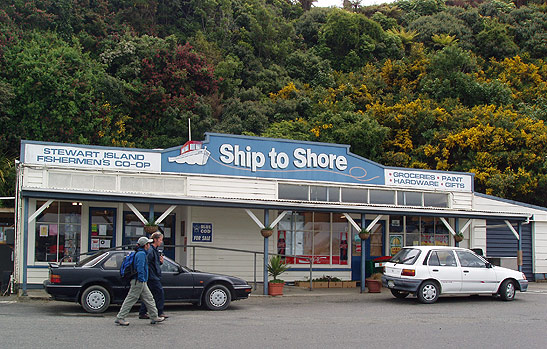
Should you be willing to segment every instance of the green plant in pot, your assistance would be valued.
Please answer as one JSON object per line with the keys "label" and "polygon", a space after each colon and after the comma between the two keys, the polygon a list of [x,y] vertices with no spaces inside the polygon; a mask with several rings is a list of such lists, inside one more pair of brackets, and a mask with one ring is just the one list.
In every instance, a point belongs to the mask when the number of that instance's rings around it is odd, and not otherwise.
{"label": "green plant in pot", "polygon": [[464,237],[463,233],[461,232],[457,232],[454,236],[454,240],[457,242],[459,242],[463,241]]}
{"label": "green plant in pot", "polygon": [[364,228],[362,228],[359,233],[359,237],[363,240],[367,240],[370,236],[370,231]]}
{"label": "green plant in pot", "polygon": [[151,234],[157,231],[158,231],[158,226],[154,220],[150,221],[147,221],[144,226],[144,230],[147,234]]}
{"label": "green plant in pot", "polygon": [[284,280],[278,279],[278,276],[285,272],[289,267],[283,260],[281,256],[277,255],[271,257],[268,266],[268,271],[269,275],[273,277],[273,280],[268,282],[268,294],[274,296],[278,295],[282,295],[283,293]]}

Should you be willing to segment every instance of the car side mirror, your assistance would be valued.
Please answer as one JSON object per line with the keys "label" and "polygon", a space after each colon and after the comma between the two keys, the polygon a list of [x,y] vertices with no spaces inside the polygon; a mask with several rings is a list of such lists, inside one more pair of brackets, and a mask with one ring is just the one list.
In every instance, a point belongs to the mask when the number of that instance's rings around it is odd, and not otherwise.
{"label": "car side mirror", "polygon": [[489,262],[486,263],[486,268],[491,268],[494,266]]}
{"label": "car side mirror", "polygon": [[177,274],[179,274],[183,273],[184,270],[181,266],[177,266],[178,270]]}

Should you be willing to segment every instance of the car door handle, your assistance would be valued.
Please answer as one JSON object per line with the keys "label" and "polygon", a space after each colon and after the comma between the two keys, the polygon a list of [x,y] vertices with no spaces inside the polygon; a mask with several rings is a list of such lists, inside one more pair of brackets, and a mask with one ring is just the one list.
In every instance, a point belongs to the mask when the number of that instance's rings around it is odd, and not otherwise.
{"label": "car door handle", "polygon": [[469,273],[469,270],[463,270],[464,273]]}
{"label": "car door handle", "polygon": [[436,269],[431,270],[434,272],[438,272],[440,270]]}

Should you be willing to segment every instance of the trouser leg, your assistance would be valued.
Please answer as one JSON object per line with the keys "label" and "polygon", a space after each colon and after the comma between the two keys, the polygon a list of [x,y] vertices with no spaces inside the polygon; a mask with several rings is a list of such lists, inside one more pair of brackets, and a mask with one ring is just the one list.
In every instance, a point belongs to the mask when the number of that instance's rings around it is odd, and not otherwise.
{"label": "trouser leg", "polygon": [[141,295],[143,288],[145,284],[134,279],[130,281],[131,287],[128,294],[125,299],[119,312],[117,315],[117,319],[124,319],[129,313],[134,304],[135,304]]}
{"label": "trouser leg", "polygon": [[141,295],[141,299],[142,301],[145,305],[148,310],[151,319],[155,319],[158,317],[158,313],[153,296],[148,287],[146,283],[143,283],[143,287]]}
{"label": "trouser leg", "polygon": [[[164,304],[164,293],[163,288],[160,281],[158,280],[149,279],[147,282],[148,287],[153,296],[157,310],[159,315],[163,314]],[[139,315],[144,315],[147,313],[147,309],[143,301],[139,310]]]}

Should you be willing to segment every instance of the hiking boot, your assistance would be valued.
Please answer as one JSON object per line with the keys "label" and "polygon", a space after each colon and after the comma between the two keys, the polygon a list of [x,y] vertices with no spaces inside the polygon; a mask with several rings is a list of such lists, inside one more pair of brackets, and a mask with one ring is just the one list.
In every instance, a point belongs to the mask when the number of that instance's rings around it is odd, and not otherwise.
{"label": "hiking boot", "polygon": [[139,315],[139,319],[150,319],[149,315],[147,314],[141,314],[143,315]]}
{"label": "hiking boot", "polygon": [[158,318],[152,319],[150,323],[153,324],[160,323],[158,322],[162,322],[166,319],[163,317],[158,317],[160,316],[156,317]]}
{"label": "hiking boot", "polygon": [[121,326],[128,326],[129,324],[130,323],[124,320],[126,319],[122,319],[118,318],[115,321],[115,323]]}

